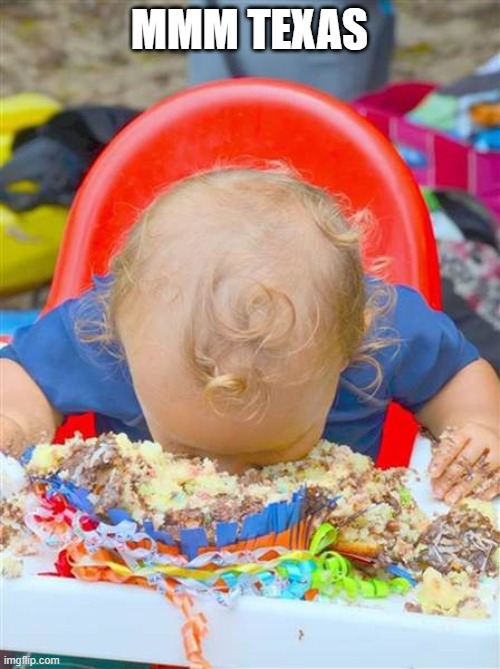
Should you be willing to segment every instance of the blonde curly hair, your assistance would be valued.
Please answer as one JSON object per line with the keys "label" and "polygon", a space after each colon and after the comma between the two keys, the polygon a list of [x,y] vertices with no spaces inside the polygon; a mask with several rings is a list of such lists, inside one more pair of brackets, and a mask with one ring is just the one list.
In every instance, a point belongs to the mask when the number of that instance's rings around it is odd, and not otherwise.
{"label": "blonde curly hair", "polygon": [[[231,220],[234,243],[214,255],[198,247],[196,257],[202,265],[193,299],[185,301],[182,314],[182,353],[185,364],[209,405],[218,413],[238,405],[249,419],[255,419],[265,408],[271,384],[279,383],[286,363],[307,351],[309,364],[292,381],[297,384],[359,361],[370,363],[375,368],[374,388],[381,383],[381,367],[372,353],[388,344],[386,338],[373,335],[373,325],[380,313],[391,307],[392,292],[384,283],[372,291],[367,291],[362,259],[361,240],[366,213],[347,216],[344,207],[326,191],[305,182],[288,168],[274,164],[263,169],[222,168],[196,174],[177,183],[159,195],[140,217],[109,265],[112,279],[105,295],[100,339],[107,342],[119,340],[117,323],[121,315],[134,304],[140,304],[139,294],[152,253],[159,253],[157,244],[152,242],[150,232],[160,219],[163,231],[168,229],[168,215],[164,207],[175,200],[188,201],[202,192],[221,208],[235,212],[239,220]],[[288,248],[282,230],[291,228],[291,224],[304,228],[296,231],[292,250]],[[172,260],[167,243],[162,250],[162,267],[168,267]],[[274,262],[277,253],[285,256],[280,265]],[[156,282],[164,281],[167,271]]]}

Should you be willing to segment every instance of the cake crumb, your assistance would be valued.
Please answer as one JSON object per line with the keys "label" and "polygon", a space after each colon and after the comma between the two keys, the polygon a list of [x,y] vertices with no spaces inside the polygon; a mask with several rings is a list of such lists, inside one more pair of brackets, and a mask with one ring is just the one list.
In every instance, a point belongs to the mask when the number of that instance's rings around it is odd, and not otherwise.
{"label": "cake crumb", "polygon": [[490,520],[495,527],[498,523],[498,514],[493,503],[471,497],[467,497],[460,502],[459,509],[468,510],[475,510]]}
{"label": "cake crumb", "polygon": [[407,612],[416,613],[422,613],[422,609],[421,605],[411,601],[407,602],[405,602],[404,607],[404,608]]}
{"label": "cake crumb", "polygon": [[12,539],[8,547],[11,552],[16,556],[32,556],[40,554],[41,544],[38,538],[34,536],[29,537],[25,536],[20,536]]}
{"label": "cake crumb", "polygon": [[470,578],[463,572],[444,575],[430,566],[424,571],[422,582],[416,594],[422,613],[465,618],[487,618],[491,614],[480,600],[478,596],[477,586],[473,585]]}
{"label": "cake crumb", "polygon": [[22,576],[23,570],[23,561],[13,556],[9,555],[0,555],[0,575],[5,578],[12,579],[18,578]]}

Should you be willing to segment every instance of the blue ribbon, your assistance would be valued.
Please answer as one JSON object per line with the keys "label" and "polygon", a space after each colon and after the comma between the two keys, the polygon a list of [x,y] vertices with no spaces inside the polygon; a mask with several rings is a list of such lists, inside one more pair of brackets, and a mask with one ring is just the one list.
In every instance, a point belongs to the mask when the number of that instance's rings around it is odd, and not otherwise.
{"label": "blue ribbon", "polygon": [[96,516],[93,504],[87,499],[90,493],[86,488],[77,486],[70,481],[63,480],[56,474],[40,480],[49,486],[48,496],[58,493],[64,496],[68,503],[78,509],[94,517]]}
{"label": "blue ribbon", "polygon": [[19,459],[19,461],[22,465],[26,467],[29,463],[32,457],[33,452],[36,447],[36,445],[31,445],[26,448],[22,454]]}
{"label": "blue ribbon", "polygon": [[398,565],[391,564],[386,567],[386,571],[396,576],[406,579],[412,586],[416,586],[417,582],[411,574],[406,570]]}

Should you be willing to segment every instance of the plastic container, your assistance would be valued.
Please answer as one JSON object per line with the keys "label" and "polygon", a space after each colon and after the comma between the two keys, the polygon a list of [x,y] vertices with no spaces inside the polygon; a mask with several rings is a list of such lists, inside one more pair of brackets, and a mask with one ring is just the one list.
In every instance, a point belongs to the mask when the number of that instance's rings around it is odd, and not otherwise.
{"label": "plastic container", "polygon": [[447,136],[430,128],[416,125],[408,120],[405,115],[418,105],[421,100],[436,88],[434,84],[423,82],[393,84],[377,92],[360,97],[353,103],[356,110],[374,125],[395,144],[401,147],[416,151],[426,158],[424,165],[413,165],[412,170],[419,184],[430,187],[463,189],[477,197],[498,216],[500,216],[500,151],[478,151],[475,147]]}

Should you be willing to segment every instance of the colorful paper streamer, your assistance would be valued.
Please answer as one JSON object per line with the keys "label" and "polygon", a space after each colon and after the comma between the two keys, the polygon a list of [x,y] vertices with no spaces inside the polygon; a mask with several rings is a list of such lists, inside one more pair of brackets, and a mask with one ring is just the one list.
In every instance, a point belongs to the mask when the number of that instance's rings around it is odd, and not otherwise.
{"label": "colorful paper streamer", "polygon": [[[41,504],[25,516],[27,526],[48,545],[60,549],[55,563],[56,575],[90,581],[106,581],[139,585],[156,590],[181,609],[185,617],[182,633],[187,660],[193,669],[209,669],[210,665],[203,656],[202,643],[208,632],[207,622],[203,614],[196,610],[193,596],[210,594],[225,606],[230,606],[234,598],[242,594],[251,594],[284,599],[330,599],[343,595],[347,598],[382,598],[394,594],[405,594],[414,582],[410,574],[395,564],[382,578],[375,578],[356,569],[351,561],[331,548],[337,540],[339,530],[328,523],[322,523],[309,539],[311,517],[304,518],[304,506],[307,500],[307,489],[294,493],[290,503],[271,504],[259,514],[254,514],[243,522],[240,532],[229,531],[225,522],[217,530],[217,546],[209,546],[199,528],[180,531],[180,542],[174,542],[170,536],[154,530],[152,524],[144,523],[141,528],[126,512],[115,510],[108,512],[113,524],[107,524],[97,517],[88,499],[88,492],[56,477],[51,477],[35,483]],[[337,498],[333,498],[325,503],[334,505]],[[316,508],[325,508],[323,502]]]}

